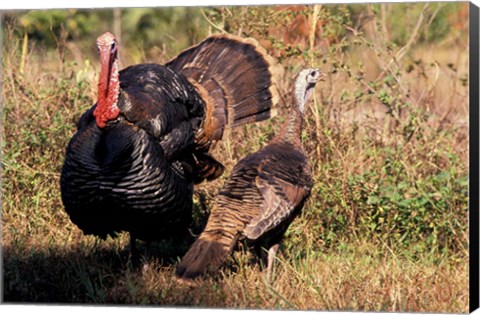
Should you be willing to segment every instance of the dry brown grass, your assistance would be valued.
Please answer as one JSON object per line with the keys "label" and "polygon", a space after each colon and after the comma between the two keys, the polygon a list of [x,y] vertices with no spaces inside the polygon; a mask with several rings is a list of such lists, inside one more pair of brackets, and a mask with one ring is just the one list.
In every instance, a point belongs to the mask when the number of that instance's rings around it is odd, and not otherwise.
{"label": "dry brown grass", "polygon": [[[268,282],[259,265],[251,264],[251,254],[238,252],[229,264],[235,271],[225,268],[217,279],[198,280],[196,285],[181,285],[172,278],[175,265],[162,263],[157,254],[147,254],[139,266],[132,266],[128,260],[127,237],[95,245],[95,240],[75,232],[70,241],[57,238],[57,242],[35,240],[14,248],[7,244],[4,248],[7,282],[5,287],[6,301],[13,302],[89,303],[207,307],[255,309],[351,310],[363,311],[430,312],[465,312],[468,304],[468,271],[465,262],[449,263],[437,263],[429,256],[421,263],[398,257],[387,249],[374,247],[370,244],[353,244],[346,250],[323,253],[302,253],[304,257],[285,258],[281,255],[276,262],[272,282]],[[15,281],[11,278],[13,274],[19,278]]]}

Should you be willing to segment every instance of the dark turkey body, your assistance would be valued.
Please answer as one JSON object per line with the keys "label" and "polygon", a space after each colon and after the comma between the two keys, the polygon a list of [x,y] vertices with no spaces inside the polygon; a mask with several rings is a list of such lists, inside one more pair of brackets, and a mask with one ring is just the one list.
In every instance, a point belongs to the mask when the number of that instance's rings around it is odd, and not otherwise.
{"label": "dark turkey body", "polygon": [[155,65],[140,65],[127,68],[120,72],[121,91],[118,102],[121,113],[117,119],[108,123],[105,128],[99,128],[96,124],[92,113],[95,106],[84,114],[78,124],[78,130],[69,143],[61,176],[61,189],[64,206],[72,221],[87,234],[94,234],[103,238],[121,231],[129,231],[136,237],[146,240],[152,240],[181,235],[186,232],[191,219],[193,182],[189,177],[189,153],[194,145],[194,135],[204,114],[204,104],[191,84],[183,77],[174,73],[166,67]]}

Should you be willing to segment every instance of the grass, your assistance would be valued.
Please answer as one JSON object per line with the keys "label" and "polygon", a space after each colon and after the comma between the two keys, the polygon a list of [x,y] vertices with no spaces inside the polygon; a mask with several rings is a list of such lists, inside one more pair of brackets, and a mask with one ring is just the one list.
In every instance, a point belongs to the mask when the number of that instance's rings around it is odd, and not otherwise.
{"label": "grass", "polygon": [[[463,263],[458,266],[435,262],[431,257],[425,257],[420,265],[416,262],[390,253],[386,255],[379,254],[381,250],[368,244],[353,244],[344,249],[327,253],[314,252],[286,253],[277,260],[272,283],[268,282],[258,265],[247,263],[251,255],[243,253],[236,254],[230,263],[237,266],[236,272],[225,270],[220,279],[207,279],[196,287],[182,286],[173,280],[174,265],[164,264],[154,256],[147,256],[140,266],[134,267],[129,262],[124,238],[120,241],[110,241],[97,247],[93,238],[88,241],[80,241],[67,247],[47,247],[49,250],[32,253],[31,249],[5,248],[5,265],[10,266],[5,276],[8,280],[6,288],[6,302],[24,302],[87,303],[180,306],[255,308],[260,309],[306,309],[327,310],[363,310],[408,312],[424,310],[434,301],[439,301],[431,311],[444,312],[458,312],[468,301],[468,293],[457,289],[466,285],[465,275],[467,266]],[[44,244],[36,244],[36,248],[46,248]],[[21,277],[16,281],[14,275]],[[21,279],[30,279],[27,283]]]}
{"label": "grass", "polygon": [[[275,79],[282,98],[275,119],[232,130],[213,152],[225,164],[227,171],[220,180],[196,186],[195,207],[198,222],[204,222],[216,193],[237,161],[267,143],[284,119],[290,103],[290,86],[295,73],[306,65],[319,66],[328,79],[317,86],[305,123],[304,144],[314,167],[315,186],[302,214],[289,228],[276,263],[273,281],[269,282],[249,251],[237,251],[218,277],[204,280],[196,287],[179,285],[172,277],[178,258],[171,254],[172,244],[155,244],[151,247],[142,246],[143,258],[138,264],[130,261],[127,234],[103,241],[84,235],[68,218],[60,201],[59,176],[67,143],[75,131],[75,121],[96,99],[97,61],[76,61],[64,46],[51,51],[31,42],[23,49],[24,39],[6,30],[3,50],[2,183],[2,237],[4,302],[118,304],[287,309],[435,312],[468,312],[468,131],[466,125],[468,114],[468,50],[464,48],[465,38],[455,32],[442,41],[417,43],[414,36],[409,46],[391,46],[374,15],[370,23],[361,27],[353,24],[348,11],[324,8],[302,8],[306,16],[314,15],[321,19],[324,32],[301,42],[280,42],[270,32],[267,21],[280,17],[285,25],[296,19],[296,14],[271,8],[243,10],[238,16],[255,23],[246,24],[228,10],[209,15],[211,23],[216,23],[215,18],[232,23],[227,27],[232,34],[241,32],[257,37],[281,63]],[[390,63],[399,51],[407,51],[397,62]],[[427,6],[425,15],[435,11]]]}

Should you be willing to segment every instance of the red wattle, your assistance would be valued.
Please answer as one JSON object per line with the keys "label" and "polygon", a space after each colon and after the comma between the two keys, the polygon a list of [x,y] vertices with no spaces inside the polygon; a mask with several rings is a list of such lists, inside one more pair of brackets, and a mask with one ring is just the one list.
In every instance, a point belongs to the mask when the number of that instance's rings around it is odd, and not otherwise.
{"label": "red wattle", "polygon": [[120,110],[117,106],[118,97],[120,90],[120,86],[118,68],[118,64],[115,56],[113,61],[110,66],[110,57],[107,52],[101,52],[101,69],[100,78],[98,86],[98,95],[97,106],[95,109],[93,114],[96,120],[97,125],[100,129],[106,127],[108,121],[115,119],[119,116]]}
{"label": "red wattle", "polygon": [[106,127],[107,122],[114,119],[118,117],[120,112],[120,109],[115,105],[112,107],[104,108],[106,107],[99,107],[98,104],[95,109],[93,114],[96,120],[96,122],[99,128],[103,128]]}

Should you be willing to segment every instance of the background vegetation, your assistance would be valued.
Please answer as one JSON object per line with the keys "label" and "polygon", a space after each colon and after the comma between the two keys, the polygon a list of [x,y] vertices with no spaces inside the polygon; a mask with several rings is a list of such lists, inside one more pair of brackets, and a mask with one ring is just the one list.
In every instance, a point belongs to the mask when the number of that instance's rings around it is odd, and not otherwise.
{"label": "background vegetation", "polygon": [[[23,302],[185,305],[218,307],[439,312],[466,312],[468,308],[468,132],[468,3],[410,3],[405,4],[341,5],[89,10],[58,10],[6,13],[3,20],[2,95],[3,103],[2,140],[2,230],[4,301]],[[75,129],[74,124],[81,114],[95,102],[98,64],[94,43],[97,36],[107,30],[114,31],[120,39],[123,66],[141,62],[164,63],[186,47],[213,33],[224,32],[256,38],[277,61],[276,84],[282,99],[277,107],[278,115],[269,121],[232,130],[213,152],[228,168],[222,179],[196,187],[195,209],[200,231],[216,193],[237,161],[267,143],[284,119],[290,105],[290,87],[295,74],[304,66],[316,66],[327,74],[327,79],[318,85],[308,111],[303,141],[313,165],[316,182],[310,200],[288,231],[278,259],[273,280],[269,282],[248,251],[237,252],[219,278],[205,280],[197,287],[184,287],[171,279],[178,258],[170,256],[168,243],[143,248],[144,256],[141,264],[132,264],[128,256],[127,236],[101,241],[85,235],[70,222],[61,205],[58,181],[66,146]]]}

